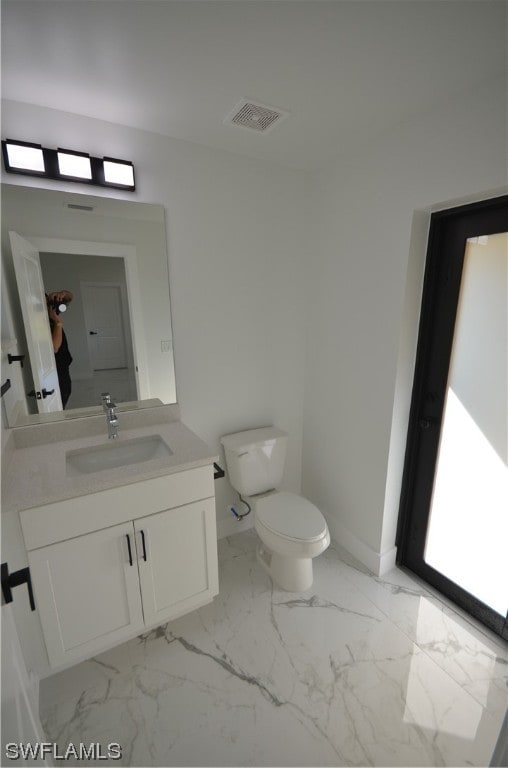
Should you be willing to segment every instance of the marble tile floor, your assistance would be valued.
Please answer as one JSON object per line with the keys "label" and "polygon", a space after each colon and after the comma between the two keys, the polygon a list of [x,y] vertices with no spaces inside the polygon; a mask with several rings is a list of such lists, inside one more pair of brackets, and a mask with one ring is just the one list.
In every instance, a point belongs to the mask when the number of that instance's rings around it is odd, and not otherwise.
{"label": "marble tile floor", "polygon": [[251,530],[219,541],[220,593],[212,604],[41,682],[41,716],[47,739],[58,743],[62,753],[68,744],[120,743],[123,757],[110,764],[131,766],[489,766],[508,702],[508,648],[505,643],[455,611],[398,568],[381,579],[373,576],[335,545],[314,561],[315,582],[308,593],[286,593],[275,588],[255,559],[256,534]]}

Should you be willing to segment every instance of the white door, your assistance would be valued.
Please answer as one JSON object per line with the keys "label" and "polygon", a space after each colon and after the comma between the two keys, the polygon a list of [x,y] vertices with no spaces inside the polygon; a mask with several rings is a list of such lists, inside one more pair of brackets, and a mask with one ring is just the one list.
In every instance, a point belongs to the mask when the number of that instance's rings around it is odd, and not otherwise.
{"label": "white door", "polygon": [[14,232],[9,232],[15,272],[33,378],[37,406],[39,413],[62,411],[62,406],[59,385],[41,270],[39,253],[31,243]]}
{"label": "white door", "polygon": [[162,512],[134,521],[139,571],[145,623],[149,625],[183,614],[211,600],[218,591],[215,509],[214,498],[197,502]]}
{"label": "white door", "polygon": [[2,742],[2,756],[5,760],[1,765],[6,765],[8,760],[15,766],[38,765],[53,765],[49,760],[38,757],[30,758],[30,752],[21,753],[19,744],[26,749],[46,741],[38,716],[38,706],[30,686],[11,607],[3,604],[1,616],[2,629],[1,634],[2,646],[1,651],[2,671],[1,720]]}
{"label": "white door", "polygon": [[82,284],[82,297],[92,366],[93,370],[102,370],[123,368],[127,367],[127,363],[123,317],[121,291],[119,285],[99,284]]}
{"label": "white door", "polygon": [[144,628],[135,549],[133,524],[129,522],[34,550],[28,554],[36,602],[40,617],[49,658],[52,667],[87,658],[132,636],[135,631]]}

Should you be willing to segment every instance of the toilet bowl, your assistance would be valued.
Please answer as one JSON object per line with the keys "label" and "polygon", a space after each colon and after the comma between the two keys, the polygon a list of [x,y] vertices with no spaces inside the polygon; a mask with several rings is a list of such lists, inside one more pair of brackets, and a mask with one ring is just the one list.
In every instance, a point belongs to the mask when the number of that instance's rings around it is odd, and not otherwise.
{"label": "toilet bowl", "polygon": [[254,516],[254,527],[260,540],[257,550],[258,561],[268,573],[276,585],[287,591],[305,591],[311,587],[313,580],[313,560],[329,546],[330,536],[326,521],[319,509],[306,499],[297,494],[276,490],[282,478],[286,452],[287,434],[274,427],[265,427],[224,436],[220,439],[224,447],[229,479],[231,484],[243,498],[247,497]]}
{"label": "toilet bowl", "polygon": [[322,553],[330,545],[330,536],[327,524],[321,512],[310,502],[304,498],[292,493],[276,491],[253,502],[254,518],[254,527],[260,539],[257,549],[257,559],[278,586],[287,591],[307,591],[313,583],[313,558]]}

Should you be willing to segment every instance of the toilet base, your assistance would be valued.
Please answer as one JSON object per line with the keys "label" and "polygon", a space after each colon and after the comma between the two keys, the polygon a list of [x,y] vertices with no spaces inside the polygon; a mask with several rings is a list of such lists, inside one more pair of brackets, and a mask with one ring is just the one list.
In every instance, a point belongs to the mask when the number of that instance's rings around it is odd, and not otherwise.
{"label": "toilet base", "polygon": [[303,558],[287,557],[271,552],[261,541],[257,547],[256,555],[259,562],[266,571],[277,586],[286,591],[293,592],[299,592],[308,590],[312,586],[313,580],[313,571],[312,558]]}

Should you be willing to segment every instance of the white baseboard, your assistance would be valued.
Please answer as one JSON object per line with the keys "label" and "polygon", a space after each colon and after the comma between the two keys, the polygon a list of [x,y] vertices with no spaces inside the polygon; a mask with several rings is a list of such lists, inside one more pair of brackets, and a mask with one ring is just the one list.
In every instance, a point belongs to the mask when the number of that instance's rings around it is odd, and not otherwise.
{"label": "white baseboard", "polygon": [[225,518],[217,519],[217,538],[220,539],[245,531],[253,527],[253,515],[249,514],[243,521],[238,521],[232,514],[230,518]]}
{"label": "white baseboard", "polygon": [[28,694],[30,698],[34,714],[39,718],[40,686],[40,680],[39,676],[32,671],[27,670],[28,684]]}
{"label": "white baseboard", "polygon": [[378,572],[376,575],[380,576],[384,575],[393,569],[396,565],[397,549],[395,545],[387,551],[381,554],[380,553],[379,566]]}
{"label": "white baseboard", "polygon": [[396,560],[396,546],[383,553],[377,552],[359,539],[336,519],[328,516],[327,521],[330,532],[331,538],[345,549],[377,576],[381,576],[385,574],[395,566]]}
{"label": "white baseboard", "polygon": [[[332,539],[339,544],[377,576],[382,576],[392,569],[396,563],[396,546],[383,553],[375,551],[359,539],[336,519],[332,518],[326,518]],[[222,518],[217,520],[217,538],[221,539],[249,529],[253,527],[253,518],[250,514],[246,519],[240,522],[232,514],[230,518]]]}

